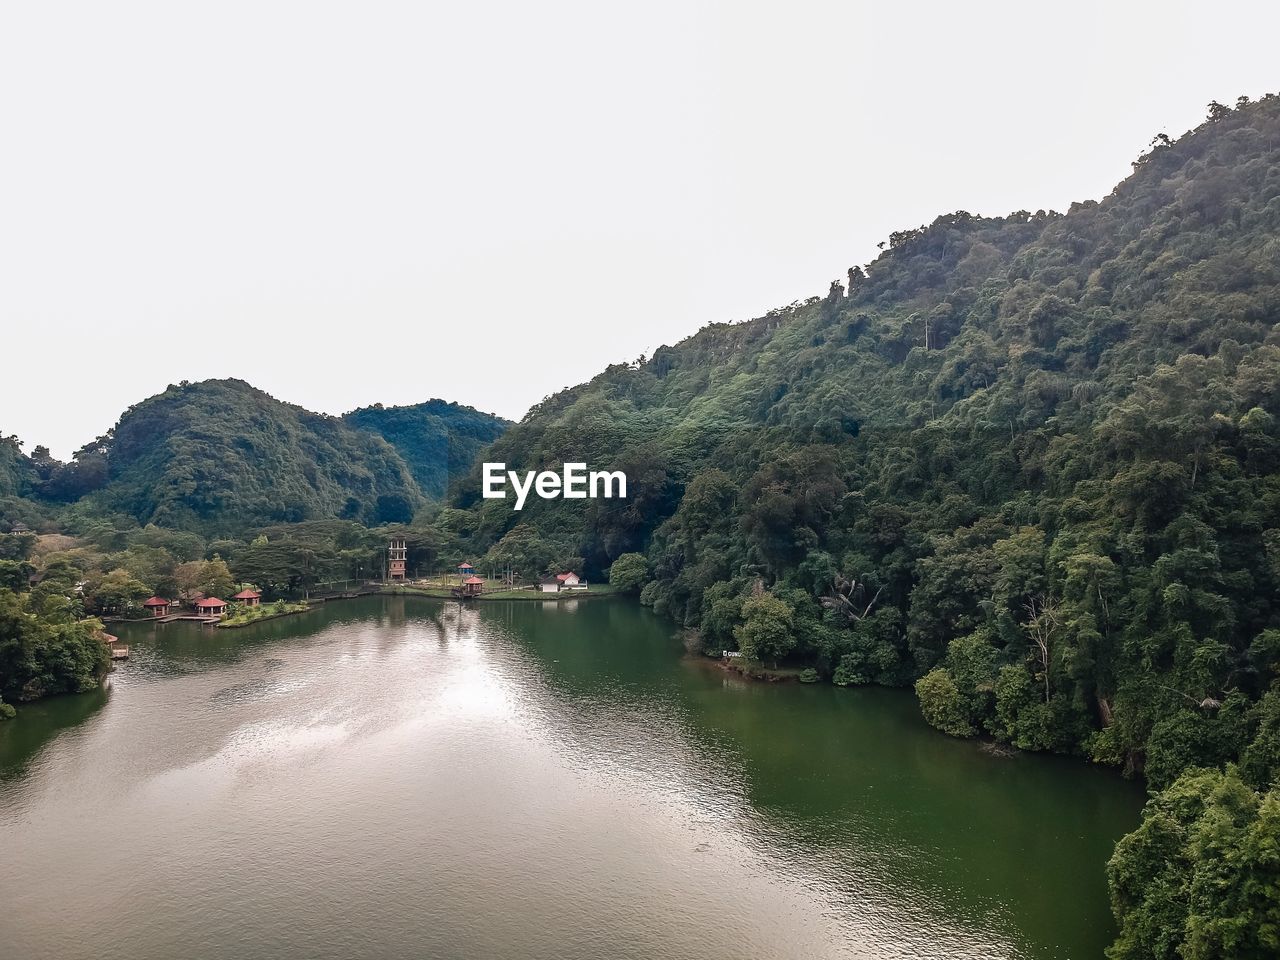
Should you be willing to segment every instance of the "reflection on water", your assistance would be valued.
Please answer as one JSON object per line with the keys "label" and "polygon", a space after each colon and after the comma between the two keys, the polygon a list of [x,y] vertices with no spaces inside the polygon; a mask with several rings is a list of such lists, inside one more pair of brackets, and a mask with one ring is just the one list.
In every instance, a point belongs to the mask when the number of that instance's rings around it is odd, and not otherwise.
{"label": "reflection on water", "polygon": [[102,693],[41,703],[0,728],[0,846],[23,870],[0,872],[0,943],[21,957],[664,957],[1097,957],[1111,934],[1101,870],[1113,840],[1135,823],[1140,793],[1104,772],[1044,757],[995,758],[922,727],[910,698],[897,692],[745,684],[702,662],[685,660],[669,625],[624,601],[460,605],[400,596],[349,601],[232,632],[179,623],[121,628],[134,653]]}

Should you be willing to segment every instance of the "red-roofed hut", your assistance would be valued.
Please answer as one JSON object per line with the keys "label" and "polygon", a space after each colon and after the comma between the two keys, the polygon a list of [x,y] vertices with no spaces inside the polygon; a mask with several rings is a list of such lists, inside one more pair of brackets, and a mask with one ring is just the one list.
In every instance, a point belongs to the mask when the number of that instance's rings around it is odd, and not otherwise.
{"label": "red-roofed hut", "polygon": [[256,606],[260,604],[261,598],[261,594],[257,591],[250,589],[245,589],[234,595],[232,599],[240,602],[246,606]]}
{"label": "red-roofed hut", "polygon": [[199,599],[195,603],[195,608],[197,615],[204,616],[222,616],[225,612],[227,605],[225,601],[215,597],[207,597]]}
{"label": "red-roofed hut", "polygon": [[168,600],[157,596],[153,596],[143,603],[144,608],[148,609],[154,617],[160,617],[168,615],[172,603]]}

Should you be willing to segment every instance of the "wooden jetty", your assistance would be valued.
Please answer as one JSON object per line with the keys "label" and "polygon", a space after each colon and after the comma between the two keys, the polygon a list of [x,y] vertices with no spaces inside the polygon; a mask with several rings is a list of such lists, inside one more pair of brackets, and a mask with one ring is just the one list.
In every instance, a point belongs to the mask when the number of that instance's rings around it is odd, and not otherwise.
{"label": "wooden jetty", "polygon": [[102,636],[103,641],[107,644],[109,651],[111,660],[125,660],[129,658],[130,652],[129,646],[121,643],[118,637],[113,635],[104,633]]}
{"label": "wooden jetty", "polygon": [[205,623],[215,623],[223,618],[219,615],[174,614],[149,618],[147,622],[166,623],[178,621],[191,621]]}

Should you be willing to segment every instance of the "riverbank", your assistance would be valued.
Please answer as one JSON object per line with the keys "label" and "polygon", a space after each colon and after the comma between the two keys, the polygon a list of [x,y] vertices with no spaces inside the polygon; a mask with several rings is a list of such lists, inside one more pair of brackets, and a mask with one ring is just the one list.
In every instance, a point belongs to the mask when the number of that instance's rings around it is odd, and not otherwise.
{"label": "riverbank", "polygon": [[218,621],[215,626],[221,629],[235,629],[270,620],[306,612],[312,608],[311,602],[297,603],[278,602],[270,604],[264,604],[244,608],[236,613]]}
{"label": "riverbank", "polygon": [[[444,600],[457,600],[453,585],[423,585],[411,583],[395,584],[383,583],[347,593],[330,596],[308,598],[304,602],[288,603],[281,601],[243,610],[220,620],[210,617],[200,617],[193,614],[175,614],[163,617],[126,618],[122,617],[104,617],[103,622],[136,624],[196,621],[212,624],[219,628],[239,628],[273,619],[304,613],[321,604],[373,595],[411,595]],[[545,593],[532,589],[497,590],[465,598],[470,601],[518,601],[563,602],[594,598],[626,596],[625,592],[603,583],[584,590],[566,590],[555,593]]]}
{"label": "riverbank", "polygon": [[808,679],[808,675],[812,674],[814,681],[818,679],[816,672],[811,668],[787,666],[772,666],[742,658],[727,658],[723,656],[717,660],[722,670],[735,673],[749,679],[765,682],[813,682]]}
{"label": "riverbank", "polygon": [[[563,590],[556,593],[546,593],[531,589],[522,589],[491,591],[466,598],[478,602],[502,600],[523,601],[558,602],[596,598],[625,596],[625,593],[607,585],[591,586],[588,590]],[[385,586],[379,593],[391,595],[414,595],[440,599],[458,599],[452,592],[454,588],[450,586],[423,586],[412,584],[399,584],[392,586]]]}

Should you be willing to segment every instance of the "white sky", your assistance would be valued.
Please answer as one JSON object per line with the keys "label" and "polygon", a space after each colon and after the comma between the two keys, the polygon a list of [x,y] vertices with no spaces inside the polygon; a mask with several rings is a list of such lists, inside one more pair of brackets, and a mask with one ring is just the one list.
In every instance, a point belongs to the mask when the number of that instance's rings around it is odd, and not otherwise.
{"label": "white sky", "polygon": [[125,407],[182,379],[239,376],[286,400],[335,414],[367,403],[414,403],[437,395],[517,419],[533,401],[716,321],[741,320],[824,290],[852,264],[871,260],[888,233],[960,208],[991,215],[1105,196],[1157,131],[1178,135],[1203,119],[1205,103],[1279,90],[1280,3],[1066,3],[1050,14],[1034,3],[672,2],[218,2],[12,2],[0,4],[0,429],[64,456],[110,427]]}

